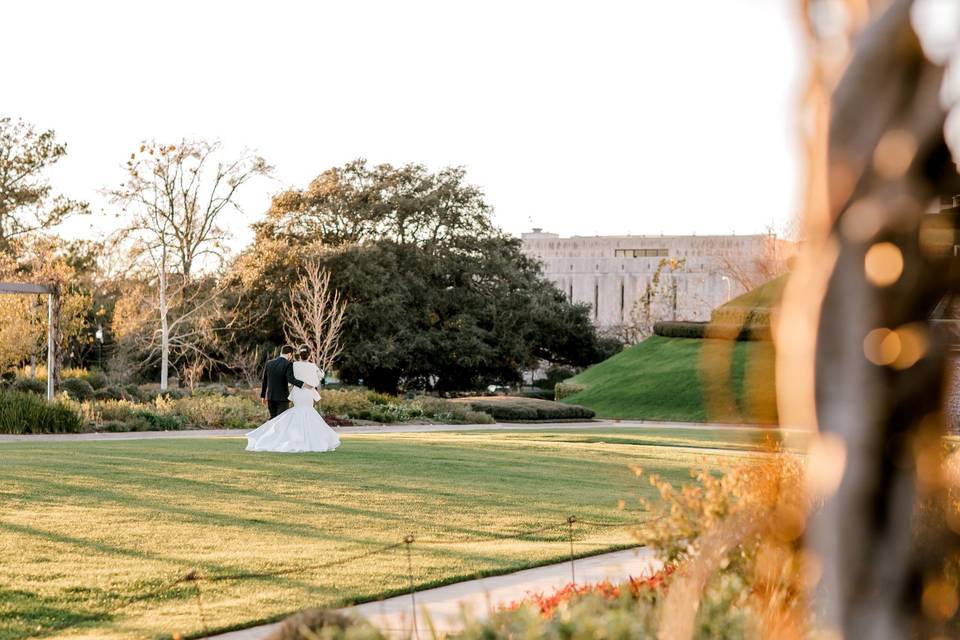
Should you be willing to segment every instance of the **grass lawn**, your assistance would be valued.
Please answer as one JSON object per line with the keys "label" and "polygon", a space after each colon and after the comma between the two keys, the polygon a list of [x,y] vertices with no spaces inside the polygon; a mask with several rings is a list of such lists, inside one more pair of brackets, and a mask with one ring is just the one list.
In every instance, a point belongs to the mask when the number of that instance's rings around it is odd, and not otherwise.
{"label": "grass lawn", "polygon": [[[755,435],[743,430],[670,430],[613,428],[609,430],[346,435],[340,450],[331,454],[254,454],[244,452],[241,439],[2,443],[0,456],[0,638],[168,638],[176,632],[188,637],[272,620],[304,607],[340,605],[404,591],[407,581],[404,548],[321,571],[310,566],[370,551],[414,533],[413,559],[416,584],[426,586],[560,560],[570,553],[563,522],[571,512],[589,523],[629,523],[644,519],[636,498],[654,496],[648,482],[637,481],[627,466],[633,464],[681,483],[697,461],[750,455],[720,450],[752,445]],[[631,542],[629,528],[577,524],[577,552],[586,554]],[[194,568],[203,576],[229,576],[239,573],[286,571],[282,575],[202,582],[199,602],[192,582],[162,589]],[[556,524],[558,528],[520,540],[488,540],[490,534],[531,530]],[[617,510],[619,499],[627,500],[627,510]]]}
{"label": "grass lawn", "polygon": [[602,418],[703,422],[708,421],[754,423],[773,423],[776,417],[774,399],[774,355],[772,342],[735,342],[723,340],[705,340],[652,336],[642,342],[583,372],[570,380],[588,388],[563,400],[592,409]]}

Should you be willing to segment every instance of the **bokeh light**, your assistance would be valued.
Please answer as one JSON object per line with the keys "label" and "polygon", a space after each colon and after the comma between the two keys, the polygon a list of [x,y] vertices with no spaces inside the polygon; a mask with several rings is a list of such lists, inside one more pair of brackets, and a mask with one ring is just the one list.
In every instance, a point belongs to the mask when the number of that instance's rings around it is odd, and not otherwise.
{"label": "bokeh light", "polygon": [[889,242],[880,242],[872,245],[866,254],[864,262],[865,274],[869,282],[875,286],[884,287],[894,284],[902,275],[904,263],[902,252],[897,246]]}

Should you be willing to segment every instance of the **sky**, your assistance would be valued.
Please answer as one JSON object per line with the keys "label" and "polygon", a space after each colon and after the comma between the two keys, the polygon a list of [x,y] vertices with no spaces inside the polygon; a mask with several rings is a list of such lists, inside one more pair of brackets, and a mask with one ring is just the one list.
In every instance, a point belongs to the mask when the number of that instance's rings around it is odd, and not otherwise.
{"label": "sky", "polygon": [[252,148],[275,166],[275,178],[251,183],[240,197],[244,212],[229,222],[237,249],[250,240],[249,224],[263,216],[273,193],[290,186],[302,187],[324,170],[362,156],[374,163],[422,163],[434,170],[450,165],[465,166],[469,182],[482,188],[499,227],[515,235],[537,226],[562,235],[754,233],[785,228],[798,207],[799,170],[794,114],[805,71],[793,0],[649,0],[572,2],[458,1],[241,2],[198,1],[130,2],[6,2],[0,54],[5,61],[1,114],[53,129],[68,146],[68,155],[49,175],[59,193],[91,202],[95,215],[70,221],[61,232],[68,237],[94,237],[117,222],[100,191],[123,180],[122,162],[144,138],[174,143],[184,137],[222,140],[228,153]]}

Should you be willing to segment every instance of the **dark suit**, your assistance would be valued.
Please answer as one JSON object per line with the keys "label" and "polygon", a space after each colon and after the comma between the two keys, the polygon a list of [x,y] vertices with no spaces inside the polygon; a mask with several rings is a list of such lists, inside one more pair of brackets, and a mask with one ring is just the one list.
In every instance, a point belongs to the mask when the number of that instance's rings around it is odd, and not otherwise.
{"label": "dark suit", "polygon": [[273,418],[289,408],[289,384],[302,388],[304,383],[294,377],[292,362],[281,356],[267,362],[265,366],[262,383],[261,398],[266,398],[270,417]]}

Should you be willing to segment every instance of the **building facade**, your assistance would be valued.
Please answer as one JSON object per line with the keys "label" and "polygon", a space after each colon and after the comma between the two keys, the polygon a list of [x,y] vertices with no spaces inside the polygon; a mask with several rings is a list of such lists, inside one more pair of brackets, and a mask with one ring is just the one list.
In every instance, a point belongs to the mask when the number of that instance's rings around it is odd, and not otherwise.
{"label": "building facade", "polygon": [[713,309],[767,279],[767,272],[781,268],[795,251],[795,244],[772,235],[726,236],[575,236],[567,238],[538,229],[521,235],[523,253],[542,262],[545,275],[573,301],[590,304],[595,324],[601,328],[612,328],[631,324],[631,313],[637,306],[652,309],[656,320],[708,320]]}

